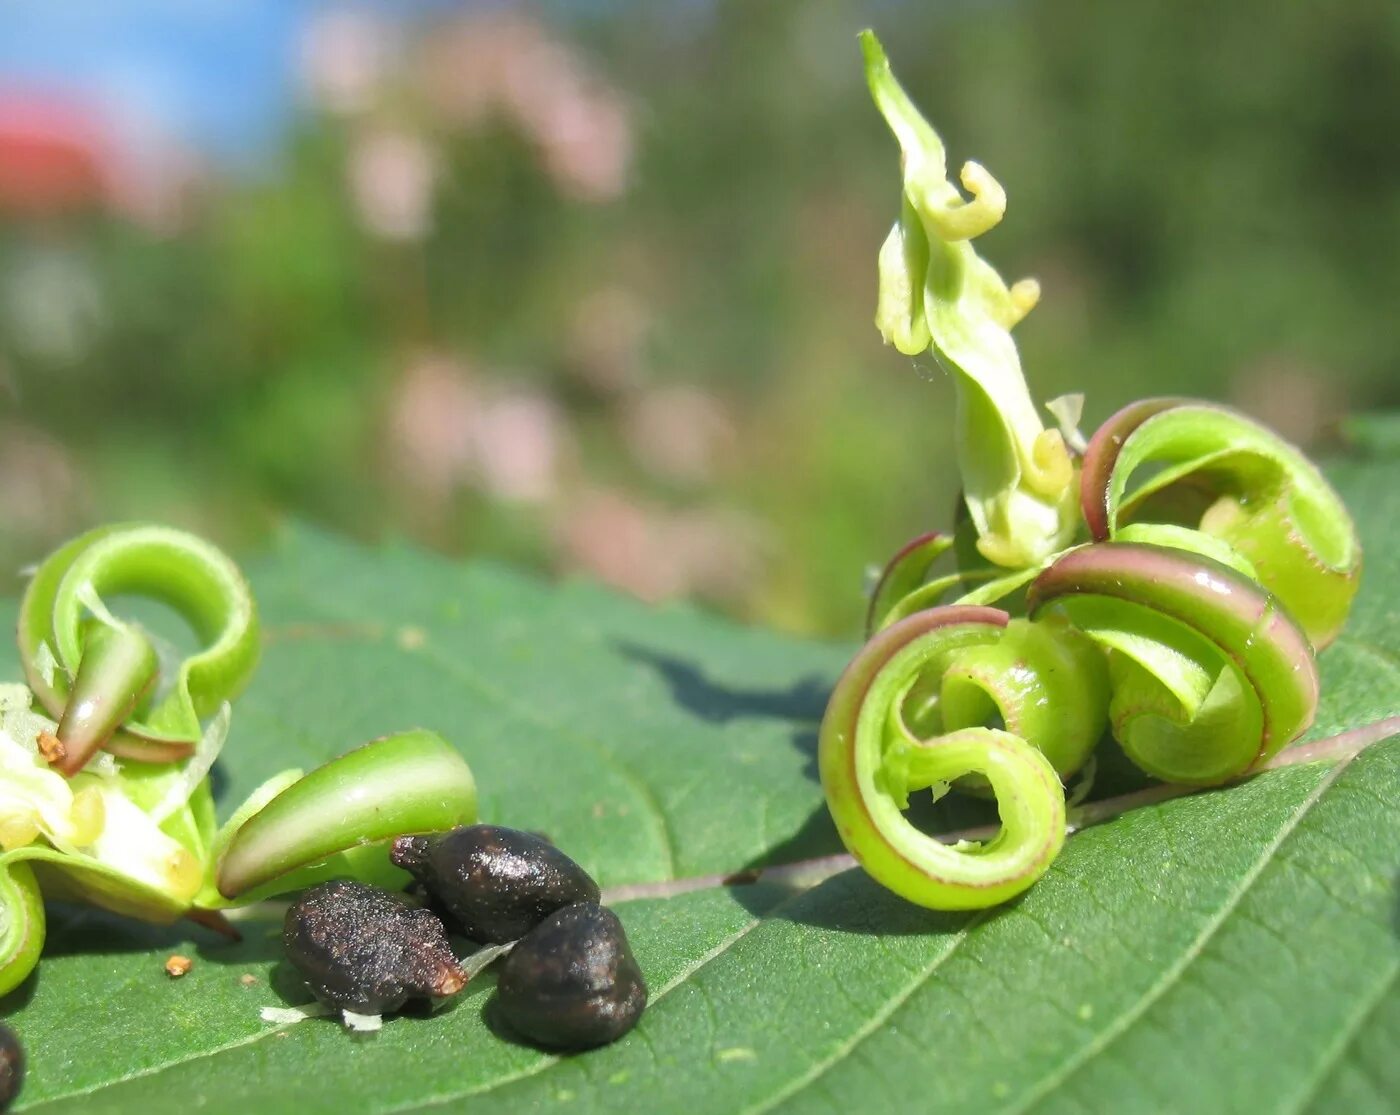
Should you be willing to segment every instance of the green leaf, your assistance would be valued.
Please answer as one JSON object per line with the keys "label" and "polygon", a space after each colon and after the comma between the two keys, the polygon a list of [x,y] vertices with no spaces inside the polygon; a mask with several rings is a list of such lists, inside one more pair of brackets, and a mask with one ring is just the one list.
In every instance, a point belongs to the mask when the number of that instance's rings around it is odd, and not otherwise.
{"label": "green leaf", "polygon": [[[29,1048],[30,1074],[18,1110],[139,1113],[185,1105],[214,1113],[451,1110],[608,1112],[1109,1111],[1388,1112],[1400,1104],[1397,885],[1400,868],[1400,739],[1376,744],[1348,764],[1287,766],[1235,787],[1149,805],[1071,837],[1047,875],[1018,902],[976,915],[935,914],[908,906],[850,870],[804,892],[762,883],[618,903],[653,995],[639,1028],[613,1047],[562,1059],[508,1041],[491,1030],[489,971],[440,1014],[391,1018],[377,1036],[356,1038],[326,1019],[279,1029],[261,1021],[257,1008],[306,1000],[280,958],[280,911],[261,907],[232,946],[193,926],[152,927],[73,907],[55,907],[40,973],[0,1005]],[[837,852],[814,769],[815,728],[830,685],[852,651],[734,627],[677,606],[653,611],[582,584],[550,588],[485,565],[463,567],[400,547],[371,551],[296,532],[250,570],[267,628],[264,664],[236,711],[217,790],[225,812],[279,768],[314,765],[375,735],[416,724],[440,732],[464,752],[480,785],[482,819],[545,831],[610,886],[680,878]],[[1389,468],[1377,464],[1340,466],[1330,474],[1359,522],[1368,565],[1350,627],[1322,657],[1323,694],[1314,739],[1400,714],[1400,491]],[[950,794],[924,816],[942,829],[966,823],[980,806]],[[194,957],[194,970],[173,981],[161,969],[172,951]]]}

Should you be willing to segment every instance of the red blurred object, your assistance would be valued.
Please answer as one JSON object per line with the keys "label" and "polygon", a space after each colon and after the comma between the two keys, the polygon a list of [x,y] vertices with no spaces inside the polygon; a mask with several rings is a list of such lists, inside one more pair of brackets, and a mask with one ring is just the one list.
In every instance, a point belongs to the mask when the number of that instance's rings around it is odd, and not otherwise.
{"label": "red blurred object", "polygon": [[98,113],[73,102],[32,94],[0,90],[0,212],[23,217],[40,217],[105,206],[113,199],[113,155],[106,125]]}

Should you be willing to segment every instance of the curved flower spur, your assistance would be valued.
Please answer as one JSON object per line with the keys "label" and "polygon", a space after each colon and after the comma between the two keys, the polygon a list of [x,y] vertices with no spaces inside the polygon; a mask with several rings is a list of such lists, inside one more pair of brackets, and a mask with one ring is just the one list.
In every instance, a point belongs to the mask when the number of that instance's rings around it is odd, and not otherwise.
{"label": "curved flower spur", "polygon": [[[909,356],[928,351],[953,375],[958,404],[955,433],[967,517],[952,532],[923,534],[894,554],[872,592],[865,645],[836,684],[821,728],[820,767],[828,804],[845,845],[876,879],[911,901],[935,908],[984,908],[1030,887],[1059,852],[1067,830],[1063,781],[1085,764],[1106,727],[1140,769],[1167,782],[1212,786],[1244,775],[1298,737],[1313,720],[1319,692],[1314,652],[1341,631],[1359,580],[1361,551],[1347,510],[1313,464],[1271,432],[1226,408],[1192,400],[1156,399],[1125,406],[1086,443],[1076,430],[1081,398],[1049,403],[1059,429],[1044,427],[1029,396],[1010,331],[1035,304],[1039,290],[1031,279],[1007,286],[971,245],[1005,214],[1005,192],[984,168],[968,162],[959,177],[970,201],[947,179],[944,146],[895,80],[878,40],[868,30],[861,37],[870,92],[902,149],[901,213],[880,252],[877,324],[887,341]],[[1002,825],[991,841],[944,845],[903,817],[911,791],[951,789],[994,796]]]}
{"label": "curved flower spur", "polygon": [[[476,789],[466,762],[439,735],[418,729],[375,740],[309,773],[285,770],[265,783],[220,827],[207,777],[228,733],[231,702],[252,677],[260,647],[254,598],[240,572],[223,553],[192,535],[161,526],[136,524],[99,528],[64,545],[37,568],[20,606],[19,649],[28,685],[0,685],[0,995],[22,982],[39,960],[45,933],[43,896],[87,902],[124,915],[163,924],[184,916],[220,926],[222,909],[343,875],[371,882],[406,882],[408,877],[389,862],[387,842],[398,835],[448,830],[476,819]],[[170,608],[189,625],[200,647],[186,658],[173,655],[139,624],[119,618],[108,604],[119,596],[149,598]]]}

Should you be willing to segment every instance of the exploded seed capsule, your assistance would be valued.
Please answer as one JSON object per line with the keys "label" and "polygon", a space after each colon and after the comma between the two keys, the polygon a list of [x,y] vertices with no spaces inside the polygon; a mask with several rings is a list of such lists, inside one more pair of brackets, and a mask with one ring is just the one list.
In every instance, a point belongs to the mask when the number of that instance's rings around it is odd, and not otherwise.
{"label": "exploded seed capsule", "polygon": [[601,895],[597,884],[579,865],[547,841],[531,833],[490,825],[478,825],[456,829],[440,836],[403,836],[393,842],[391,860],[422,882],[457,922],[463,934],[482,943],[506,943],[523,937],[554,911],[574,903],[596,903]]}
{"label": "exploded seed capsule", "polygon": [[404,898],[372,886],[338,879],[307,889],[286,914],[283,937],[288,958],[302,975],[315,998],[328,1005],[361,1014],[379,1014],[398,1009],[407,999],[444,997],[458,992],[467,980],[453,953],[441,921],[428,910],[417,907]]}
{"label": "exploded seed capsule", "polygon": [[502,967],[497,988],[497,1005],[506,1022],[521,1035],[549,1048],[584,1049],[615,1041],[634,1026],[647,1003],[647,988],[620,922],[612,911],[593,902],[570,905],[553,913],[517,943]]}

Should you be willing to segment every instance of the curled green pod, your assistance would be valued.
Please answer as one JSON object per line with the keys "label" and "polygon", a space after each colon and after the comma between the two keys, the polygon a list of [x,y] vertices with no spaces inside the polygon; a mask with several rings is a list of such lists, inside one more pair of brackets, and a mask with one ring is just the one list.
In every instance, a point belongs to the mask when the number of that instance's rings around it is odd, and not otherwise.
{"label": "curled green pod", "polygon": [[1237,776],[1276,753],[1310,725],[1316,710],[1320,683],[1307,637],[1276,598],[1233,569],[1206,556],[1149,544],[1106,542],[1071,550],[1049,566],[1031,586],[1027,603],[1034,617],[1054,605],[1077,627],[1108,649],[1112,696],[1109,713],[1114,735],[1135,763],[1150,774],[1171,782],[1211,786]]}
{"label": "curled green pod", "polygon": [[[1048,759],[1062,782],[1082,767],[1106,730],[1110,688],[1105,654],[1092,640],[1066,623],[1057,621],[1037,622],[1013,618],[1008,621],[1003,636],[993,643],[967,648],[955,654],[942,675],[939,700],[944,723],[975,726],[999,721],[1006,731],[1031,743]],[[970,786],[981,789],[986,783],[975,779]],[[958,787],[969,789],[966,779]]]}
{"label": "curled green pod", "polygon": [[[912,614],[945,604],[996,605],[1025,587],[1040,572],[1041,564],[1009,571],[986,561],[975,548],[975,535],[968,522],[952,535],[935,532],[917,536],[893,555],[880,574],[871,593],[866,617],[866,638]],[[953,569],[946,571],[940,568],[944,558],[952,558]]]}
{"label": "curled green pod", "polygon": [[963,577],[958,571],[933,577],[933,566],[954,547],[954,538],[951,534],[932,532],[916,537],[899,549],[885,565],[871,593],[866,618],[866,637],[913,613],[937,605],[948,592],[963,582]]}
{"label": "curled green pod", "polygon": [[[845,846],[876,880],[910,901],[937,910],[990,907],[1021,892],[1041,876],[1058,852],[1065,836],[1065,803],[1060,781],[1052,764],[1034,745],[1008,731],[984,726],[988,697],[968,671],[957,673],[959,656],[983,650],[1016,633],[1006,613],[988,607],[947,606],[916,613],[880,631],[856,656],[837,683],[824,716],[819,739],[819,766],[828,806]],[[986,844],[948,846],[915,828],[904,815],[910,792],[937,787],[970,775],[984,777],[998,805],[1002,829]],[[1074,701],[1072,692],[1056,695]]]}
{"label": "curled green pod", "polygon": [[[258,625],[251,592],[237,567],[217,548],[190,534],[155,524],[104,526],[69,542],[43,562],[30,582],[21,605],[18,635],[21,659],[29,685],[43,706],[69,732],[64,744],[72,754],[65,767],[76,771],[98,745],[136,760],[169,761],[187,756],[202,733],[201,720],[242,689],[251,675],[259,654]],[[138,626],[114,618],[103,600],[124,594],[147,597],[170,607],[189,623],[203,647],[178,665],[150,699],[143,698],[153,679],[154,651]]]}
{"label": "curled green pod", "polygon": [[[1160,522],[1194,527],[1227,543],[1249,563],[1260,583],[1287,605],[1316,647],[1326,646],[1341,630],[1360,580],[1361,550],[1354,527],[1341,500],[1316,468],[1302,453],[1265,428],[1242,415],[1215,404],[1162,397],[1133,403],[1108,419],[1088,443],[1081,473],[1081,506],[1093,538],[1100,541],[1117,538],[1124,523]],[[1147,466],[1157,470],[1129,492],[1132,477]]]}
{"label": "curled green pod", "polygon": [[28,864],[13,860],[8,855],[0,857],[0,998],[24,981],[38,962],[45,938],[46,926],[44,908],[39,886]]}
{"label": "curled green pod", "polygon": [[216,894],[211,899],[247,901],[308,886],[338,875],[350,875],[365,882],[408,878],[389,863],[385,841],[400,835],[450,830],[476,821],[476,792],[472,774],[463,758],[437,734],[420,729],[403,732],[370,742],[326,764],[287,786],[244,821],[223,845],[215,867]]}

